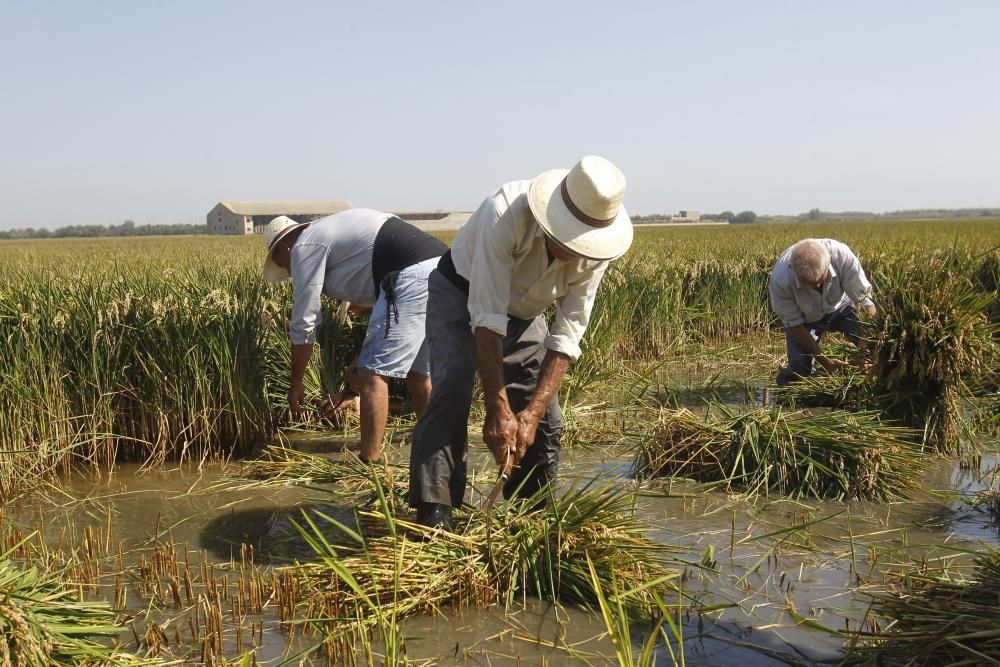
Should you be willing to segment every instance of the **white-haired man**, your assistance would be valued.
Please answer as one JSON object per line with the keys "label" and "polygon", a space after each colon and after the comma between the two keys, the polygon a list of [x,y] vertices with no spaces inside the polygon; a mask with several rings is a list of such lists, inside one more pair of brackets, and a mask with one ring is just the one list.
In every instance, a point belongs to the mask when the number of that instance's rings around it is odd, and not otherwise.
{"label": "white-haired man", "polygon": [[814,361],[830,372],[848,364],[844,360],[826,357],[818,344],[826,331],[839,331],[856,344],[859,337],[859,323],[856,308],[861,308],[869,316],[875,315],[875,306],[871,298],[872,288],[857,257],[846,244],[832,239],[804,239],[784,251],[772,269],[769,285],[770,303],[783,324],[786,338],[788,365],[779,372],[776,384],[783,385],[814,372]]}
{"label": "white-haired man", "polygon": [[[418,523],[450,528],[452,508],[462,504],[467,479],[467,423],[477,369],[482,383],[486,413],[482,437],[508,476],[503,495],[530,496],[556,475],[563,422],[557,392],[567,368],[581,353],[579,344],[587,328],[596,292],[609,262],[625,253],[633,240],[632,224],[621,202],[625,187],[624,175],[612,164],[601,157],[587,156],[571,169],[548,170],[534,179],[507,183],[487,198],[464,225],[430,277],[427,316],[427,338],[430,346],[433,388],[429,404],[416,426],[411,453],[409,503],[417,508]],[[555,306],[551,331],[543,314],[554,301]]]}
{"label": "white-haired man", "polygon": [[289,408],[298,413],[304,393],[303,377],[312,353],[321,314],[320,294],[352,303],[352,307],[371,311],[366,337],[357,360],[356,387],[361,396],[361,460],[373,461],[379,459],[388,415],[388,377],[405,378],[412,405],[419,416],[430,395],[429,355],[424,338],[427,279],[447,245],[392,214],[362,208],[352,209],[307,223],[297,223],[284,215],[270,222],[263,236],[268,249],[263,270],[265,281],[272,282],[293,278],[294,303],[290,326],[292,361]]}

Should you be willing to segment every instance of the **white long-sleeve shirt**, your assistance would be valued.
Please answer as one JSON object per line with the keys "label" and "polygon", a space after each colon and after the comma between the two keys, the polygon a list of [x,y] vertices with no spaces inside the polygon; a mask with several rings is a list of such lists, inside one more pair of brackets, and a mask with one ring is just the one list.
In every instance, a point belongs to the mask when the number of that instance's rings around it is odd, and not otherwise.
{"label": "white long-sleeve shirt", "polygon": [[830,251],[830,267],[828,276],[820,291],[801,282],[791,266],[791,247],[787,248],[781,255],[772,270],[769,283],[769,292],[772,308],[786,327],[819,321],[826,315],[837,311],[849,303],[867,307],[873,304],[870,296],[872,288],[857,257],[846,244],[832,239],[817,239]]}
{"label": "white long-sleeve shirt", "polygon": [[609,262],[579,258],[564,262],[557,260],[549,261],[544,234],[531,213],[526,196],[531,180],[507,183],[486,199],[460,230],[452,244],[451,253],[456,272],[470,282],[468,306],[473,330],[482,327],[502,335],[506,335],[508,315],[528,320],[544,312],[554,301],[557,308],[544,347],[566,354],[574,360],[581,356],[580,342],[587,328],[596,293]]}

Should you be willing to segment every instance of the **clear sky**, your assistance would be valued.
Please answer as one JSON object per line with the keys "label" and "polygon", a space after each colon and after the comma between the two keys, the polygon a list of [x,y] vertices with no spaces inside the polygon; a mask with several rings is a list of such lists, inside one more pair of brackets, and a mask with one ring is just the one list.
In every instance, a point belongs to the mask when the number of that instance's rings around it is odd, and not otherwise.
{"label": "clear sky", "polygon": [[336,2],[96,1],[0,0],[0,228],[121,223],[203,223],[208,210],[220,199],[347,199],[356,205],[387,209],[472,209],[499,184],[571,164],[585,154],[601,154],[619,165],[629,180],[625,203],[632,213],[753,209],[759,213],[797,213],[816,206],[826,210],[887,210],[923,207],[1000,206],[1000,2],[805,1],[681,2],[504,1]]}

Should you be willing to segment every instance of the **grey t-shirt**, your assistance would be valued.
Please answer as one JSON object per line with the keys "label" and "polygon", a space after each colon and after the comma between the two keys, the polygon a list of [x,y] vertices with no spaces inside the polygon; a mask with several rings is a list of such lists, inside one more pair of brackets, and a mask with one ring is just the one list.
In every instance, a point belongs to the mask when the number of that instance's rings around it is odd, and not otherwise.
{"label": "grey t-shirt", "polygon": [[372,276],[372,256],[376,235],[391,214],[358,207],[314,221],[303,231],[291,250],[291,273],[294,289],[294,304],[291,317],[290,336],[292,343],[297,345],[314,343],[321,314],[320,294],[368,307],[374,306],[377,295]]}

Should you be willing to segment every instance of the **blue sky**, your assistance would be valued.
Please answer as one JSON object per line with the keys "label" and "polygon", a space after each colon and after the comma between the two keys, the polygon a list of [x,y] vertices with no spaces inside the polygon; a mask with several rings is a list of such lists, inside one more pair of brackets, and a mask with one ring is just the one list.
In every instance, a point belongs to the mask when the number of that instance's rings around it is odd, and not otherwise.
{"label": "blue sky", "polygon": [[356,205],[388,209],[472,209],[500,183],[571,165],[584,154],[601,154],[619,165],[628,178],[627,207],[634,213],[752,209],[764,213],[797,213],[815,206],[828,210],[887,210],[922,207],[1000,206],[1000,2],[473,2],[64,2],[0,0],[0,228],[78,224],[203,222],[207,210],[223,199],[348,199]]}

